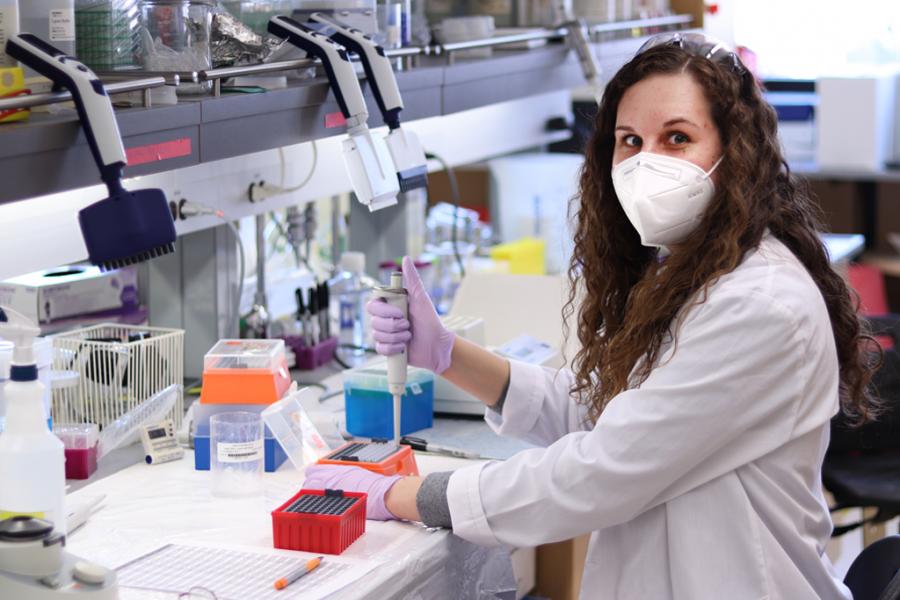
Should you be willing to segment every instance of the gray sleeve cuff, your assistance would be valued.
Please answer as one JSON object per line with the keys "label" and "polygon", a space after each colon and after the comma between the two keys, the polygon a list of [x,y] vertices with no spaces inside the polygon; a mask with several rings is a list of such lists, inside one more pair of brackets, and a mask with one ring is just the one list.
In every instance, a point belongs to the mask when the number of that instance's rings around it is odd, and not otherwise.
{"label": "gray sleeve cuff", "polygon": [[427,527],[435,527],[452,528],[452,524],[447,495],[447,491],[452,471],[429,474],[423,481],[417,493],[416,500],[416,505],[422,521]]}

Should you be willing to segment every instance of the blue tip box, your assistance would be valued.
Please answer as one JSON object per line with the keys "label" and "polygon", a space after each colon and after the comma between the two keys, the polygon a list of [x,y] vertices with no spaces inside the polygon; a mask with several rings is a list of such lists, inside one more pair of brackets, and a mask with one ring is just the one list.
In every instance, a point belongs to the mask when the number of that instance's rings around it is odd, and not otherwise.
{"label": "blue tip box", "polygon": [[[344,373],[344,388],[347,431],[356,436],[389,439],[393,438],[393,398],[388,390],[386,364],[380,363],[370,366],[351,370]],[[401,401],[401,436],[431,427],[433,423],[434,389],[434,376],[427,370],[411,367],[408,371],[406,391]]]}
{"label": "blue tip box", "polygon": [[[275,472],[286,460],[287,456],[268,427],[265,427],[264,446],[264,472]],[[199,426],[194,437],[194,448],[195,470],[210,470],[210,445],[209,428],[208,424],[204,426]]]}

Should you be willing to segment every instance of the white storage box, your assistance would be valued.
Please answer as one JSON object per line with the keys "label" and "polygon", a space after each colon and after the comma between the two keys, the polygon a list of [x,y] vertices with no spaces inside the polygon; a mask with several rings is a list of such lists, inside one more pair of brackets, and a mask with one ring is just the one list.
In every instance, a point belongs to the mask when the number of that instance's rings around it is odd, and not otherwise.
{"label": "white storage box", "polygon": [[39,271],[0,282],[0,303],[18,311],[38,323],[46,323],[66,317],[85,315],[102,311],[138,306],[137,272],[131,267],[105,272],[92,265],[77,265],[62,268]]}
{"label": "white storage box", "polygon": [[818,138],[817,161],[820,168],[873,171],[883,169],[886,163],[894,160],[894,135],[896,104],[896,73],[886,72],[873,75],[820,78],[816,83],[819,101],[816,117]]}

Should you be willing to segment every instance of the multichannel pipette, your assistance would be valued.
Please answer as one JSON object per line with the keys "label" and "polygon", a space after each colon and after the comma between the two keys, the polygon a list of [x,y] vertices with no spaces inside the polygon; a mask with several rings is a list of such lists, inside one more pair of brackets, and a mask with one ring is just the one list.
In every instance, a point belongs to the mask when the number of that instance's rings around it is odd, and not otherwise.
{"label": "multichannel pipette", "polygon": [[[407,377],[407,369],[408,361],[407,350],[404,346],[403,352],[387,357],[388,383],[388,388],[393,397],[394,443],[399,443],[401,435],[401,399],[405,392]],[[408,292],[403,287],[402,272],[392,272],[389,287],[375,287],[375,296],[402,311],[404,318],[408,318]]]}
{"label": "multichannel pipette", "polygon": [[382,137],[373,135],[367,126],[368,112],[358,78],[346,51],[342,46],[304,24],[285,16],[275,16],[268,22],[268,32],[283,39],[321,61],[338,104],[347,122],[349,138],[343,142],[345,164],[354,191],[359,201],[373,211],[396,204],[400,189],[393,160],[386,142]]}

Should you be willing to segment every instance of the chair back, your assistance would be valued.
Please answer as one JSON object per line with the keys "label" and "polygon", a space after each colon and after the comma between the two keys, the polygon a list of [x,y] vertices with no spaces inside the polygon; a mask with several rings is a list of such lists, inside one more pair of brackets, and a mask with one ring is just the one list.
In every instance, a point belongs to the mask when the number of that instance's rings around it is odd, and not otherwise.
{"label": "chair back", "polygon": [[854,600],[900,600],[900,535],[894,535],[877,541],[866,548],[859,554],[852,564],[845,578],[844,582],[851,590]]}

